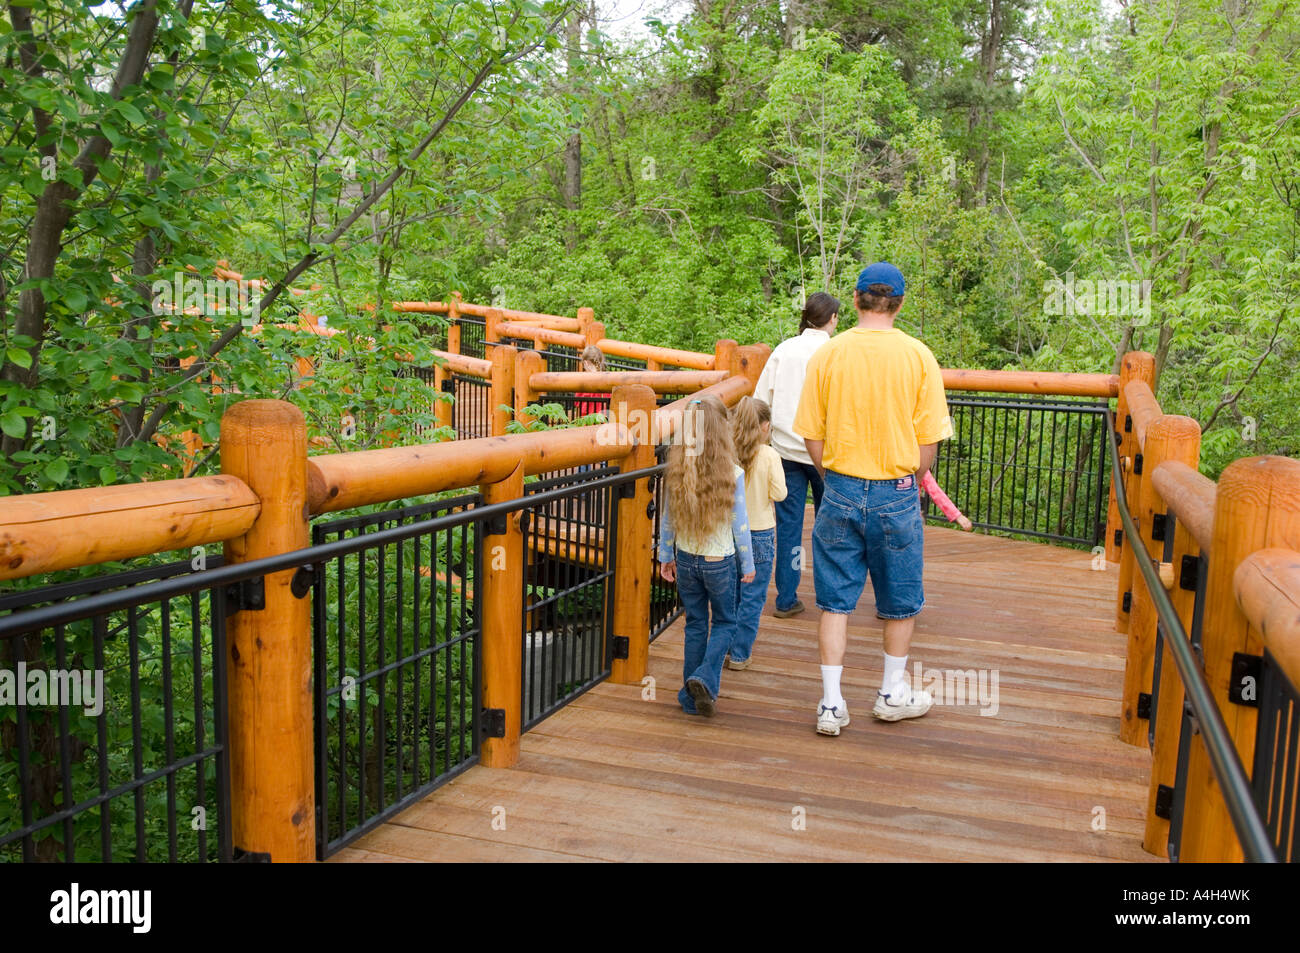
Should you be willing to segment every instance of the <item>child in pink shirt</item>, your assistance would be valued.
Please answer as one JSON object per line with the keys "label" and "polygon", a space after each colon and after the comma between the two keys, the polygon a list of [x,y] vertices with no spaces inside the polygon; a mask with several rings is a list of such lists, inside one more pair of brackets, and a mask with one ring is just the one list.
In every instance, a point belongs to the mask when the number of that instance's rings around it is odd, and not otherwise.
{"label": "child in pink shirt", "polygon": [[938,485],[932,473],[928,469],[921,481],[920,490],[930,498],[950,522],[955,521],[966,531],[971,531],[973,527],[972,523],[957,507]]}

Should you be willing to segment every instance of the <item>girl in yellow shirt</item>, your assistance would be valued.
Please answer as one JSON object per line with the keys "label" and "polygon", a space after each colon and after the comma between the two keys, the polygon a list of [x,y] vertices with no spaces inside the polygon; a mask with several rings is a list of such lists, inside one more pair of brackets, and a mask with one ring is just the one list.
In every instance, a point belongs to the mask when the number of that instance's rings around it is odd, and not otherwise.
{"label": "girl in yellow shirt", "polygon": [[744,469],[745,497],[755,569],[754,580],[741,584],[736,631],[730,646],[728,668],[742,671],[751,664],[753,646],[758,633],[760,615],[765,603],[775,555],[776,516],[773,504],[786,498],[787,490],[781,457],[769,444],[771,432],[771,409],[766,403],[748,396],[741,399],[731,411],[734,444],[738,464]]}

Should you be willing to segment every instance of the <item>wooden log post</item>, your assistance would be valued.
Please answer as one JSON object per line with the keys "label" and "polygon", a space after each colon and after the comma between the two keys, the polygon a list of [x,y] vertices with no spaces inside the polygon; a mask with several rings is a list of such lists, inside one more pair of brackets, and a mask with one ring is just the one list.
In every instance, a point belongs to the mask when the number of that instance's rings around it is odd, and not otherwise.
{"label": "wooden log post", "polygon": [[546,373],[547,367],[546,360],[536,350],[526,350],[517,355],[513,374],[515,419],[527,428],[537,419],[524,411],[527,407],[538,402],[541,395],[529,385],[533,373]]}
{"label": "wooden log post", "polygon": [[[1157,535],[1157,517],[1167,525],[1167,507],[1152,484],[1152,475],[1156,467],[1168,460],[1176,460],[1195,467],[1199,458],[1200,429],[1195,420],[1185,416],[1163,415],[1151,422],[1146,430],[1141,473],[1135,473],[1137,484],[1136,496],[1129,501],[1144,548],[1157,567],[1162,561],[1165,548],[1164,534]],[[1154,668],[1154,654],[1158,616],[1153,599],[1139,573],[1135,572],[1129,627],[1119,735],[1128,744],[1147,745],[1149,732],[1149,716]]]}
{"label": "wooden log post", "polygon": [[739,376],[744,377],[750,381],[751,387],[757,384],[762,368],[770,351],[765,350],[765,346],[751,345],[733,348],[730,353],[728,370],[731,376]]}
{"label": "wooden log post", "polygon": [[[1134,390],[1144,390],[1146,394],[1144,409],[1152,411],[1147,416],[1152,419],[1160,414],[1160,410],[1149,390],[1149,381],[1146,389],[1132,387],[1130,382],[1121,388],[1121,398],[1125,398],[1125,416],[1115,418],[1123,440],[1119,448],[1126,495],[1130,508],[1136,504],[1140,475],[1135,472],[1138,457],[1143,453],[1140,428],[1132,403]],[[1130,609],[1126,607],[1126,602],[1131,605],[1133,587],[1137,579],[1131,547],[1122,545],[1119,555],[1119,569],[1116,599],[1116,631],[1128,633]],[[1118,521],[1115,526],[1123,526]]]}
{"label": "wooden log post", "polygon": [[517,353],[515,348],[503,345],[491,348],[489,356],[492,367],[489,383],[489,412],[492,436],[504,436],[507,432],[507,426],[514,415],[514,372]]}
{"label": "wooden log post", "polygon": [[[310,599],[294,597],[290,587],[295,571],[291,569],[264,577],[263,607],[248,606],[230,615],[227,622],[228,702],[232,845],[249,853],[268,854],[274,862],[305,862],[315,860],[315,827]],[[250,399],[233,405],[222,418],[220,455],[223,473],[244,481],[261,500],[260,514],[247,533],[224,544],[226,564],[243,563],[309,546],[307,511],[307,439],[303,412],[289,402]]]}
{"label": "wooden log post", "polygon": [[[1168,857],[1169,819],[1157,815],[1157,803],[1172,795],[1176,780],[1178,754],[1185,696],[1182,680],[1167,641],[1173,635],[1166,633],[1160,664],[1160,677],[1152,753],[1152,764],[1143,844],[1144,850],[1161,857]],[[1170,563],[1174,571],[1169,593],[1174,608],[1188,634],[1192,631],[1195,590],[1181,587],[1179,579],[1184,558],[1196,560],[1202,552],[1188,521],[1176,518]],[[1188,465],[1194,469],[1197,462],[1189,460]]]}
{"label": "wooden log post", "polygon": [[646,370],[654,372],[661,371],[663,366],[661,362],[651,359],[646,359]]}
{"label": "wooden log post", "polygon": [[450,296],[448,311],[447,351],[456,354],[461,354],[461,333],[460,316],[461,292],[453,291]]}
{"label": "wooden log post", "polygon": [[501,339],[501,333],[498,326],[506,321],[501,308],[488,308],[485,313],[484,342],[489,343],[498,343]]}
{"label": "wooden log post", "polygon": [[[1145,380],[1150,386],[1154,381],[1154,356],[1147,352],[1127,352],[1121,361],[1116,409],[1114,418],[1116,430],[1111,439],[1118,437],[1117,451],[1120,457],[1132,459],[1136,452],[1136,439],[1130,424],[1126,427],[1129,415],[1128,401],[1125,392],[1126,385],[1133,380]],[[1106,559],[1113,563],[1121,563],[1122,574],[1122,541],[1117,541],[1116,532],[1121,533],[1118,540],[1122,540],[1122,524],[1119,515],[1114,485],[1109,488],[1108,512],[1105,535]],[[1117,616],[1117,631],[1126,631],[1127,613],[1120,612]],[[1121,594],[1127,588],[1121,579]],[[1132,567],[1129,563],[1130,579]]]}
{"label": "wooden log post", "polygon": [[[481,560],[483,578],[476,594],[482,614],[481,630],[482,701],[486,735],[481,744],[480,763],[489,767],[511,767],[518,761],[521,731],[522,688],[523,592],[525,568],[520,510],[494,525],[485,527]],[[484,506],[518,499],[523,496],[524,468],[522,462],[501,482],[479,486]],[[503,728],[501,735],[493,736],[493,721]]]}
{"label": "wooden log post", "polygon": [[[1234,655],[1262,656],[1262,638],[1242,613],[1235,596],[1234,575],[1240,563],[1257,550],[1273,547],[1300,550],[1300,461],[1272,455],[1235,460],[1223,471],[1218,484],[1202,626],[1202,647],[1207,680],[1248,773],[1252,770],[1258,709],[1230,700],[1230,690],[1243,699],[1248,694],[1257,699],[1259,686],[1248,676],[1233,677]],[[1244,857],[1202,743],[1193,741],[1188,759],[1180,860],[1184,862],[1240,862]]]}
{"label": "wooden log post", "polygon": [[586,346],[594,345],[599,340],[604,337],[604,325],[596,322],[594,318],[594,309],[587,307],[581,307],[577,309],[576,316],[579,325],[578,332],[583,336]]}
{"label": "wooden log post", "polygon": [[733,354],[738,346],[737,341],[730,339],[719,339],[715,345],[713,369],[718,370],[731,371]]}
{"label": "wooden log post", "polygon": [[[648,670],[650,603],[653,580],[653,512],[649,509],[653,499],[648,478],[635,480],[633,495],[617,499],[618,515],[618,539],[610,544],[616,546],[612,632],[613,638],[627,638],[627,658],[613,658],[610,680],[619,684],[641,684]],[[620,471],[625,473],[654,466],[656,462],[655,445],[651,426],[656,406],[656,393],[644,384],[618,385],[612,390],[610,404],[611,420],[626,427],[634,439],[634,450],[620,462]]]}

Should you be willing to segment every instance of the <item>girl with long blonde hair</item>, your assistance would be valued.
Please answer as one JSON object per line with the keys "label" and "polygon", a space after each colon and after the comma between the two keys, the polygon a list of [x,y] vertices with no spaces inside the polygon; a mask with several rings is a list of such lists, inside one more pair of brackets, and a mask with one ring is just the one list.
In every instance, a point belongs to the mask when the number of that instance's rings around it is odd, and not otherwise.
{"label": "girl with long blonde hair", "polygon": [[727,667],[742,671],[751,664],[753,646],[758,633],[760,615],[765,603],[775,555],[776,516],[773,504],[785,499],[787,490],[782,459],[768,443],[771,432],[771,409],[763,402],[747,396],[739,401],[731,412],[734,445],[738,463],[745,472],[746,506],[756,573],[753,580],[740,586],[737,629],[731,644]]}
{"label": "girl with long blonde hair", "polygon": [[685,614],[683,686],[677,697],[685,713],[712,716],[715,712],[723,663],[735,635],[739,584],[753,581],[755,569],[745,504],[744,471],[737,465],[727,409],[719,399],[710,395],[690,401],[683,413],[680,428],[669,451],[665,476],[664,504],[657,557],[663,579],[676,583]]}

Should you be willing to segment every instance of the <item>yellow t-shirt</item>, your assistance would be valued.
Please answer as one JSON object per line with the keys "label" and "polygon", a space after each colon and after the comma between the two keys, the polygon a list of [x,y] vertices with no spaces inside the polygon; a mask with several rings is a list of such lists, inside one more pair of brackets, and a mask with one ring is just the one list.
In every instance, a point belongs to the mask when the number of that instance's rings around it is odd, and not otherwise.
{"label": "yellow t-shirt", "polygon": [[935,443],[953,436],[941,371],[929,347],[898,329],[873,329],[853,328],[833,337],[811,357],[792,429],[806,439],[825,441],[822,463],[827,470],[863,479],[878,480],[896,479],[913,473],[920,467],[919,445]]}
{"label": "yellow t-shirt", "polygon": [[776,524],[773,502],[784,500],[787,494],[787,490],[781,458],[775,449],[768,445],[760,445],[750,468],[745,474],[746,507],[750,531],[772,529]]}

